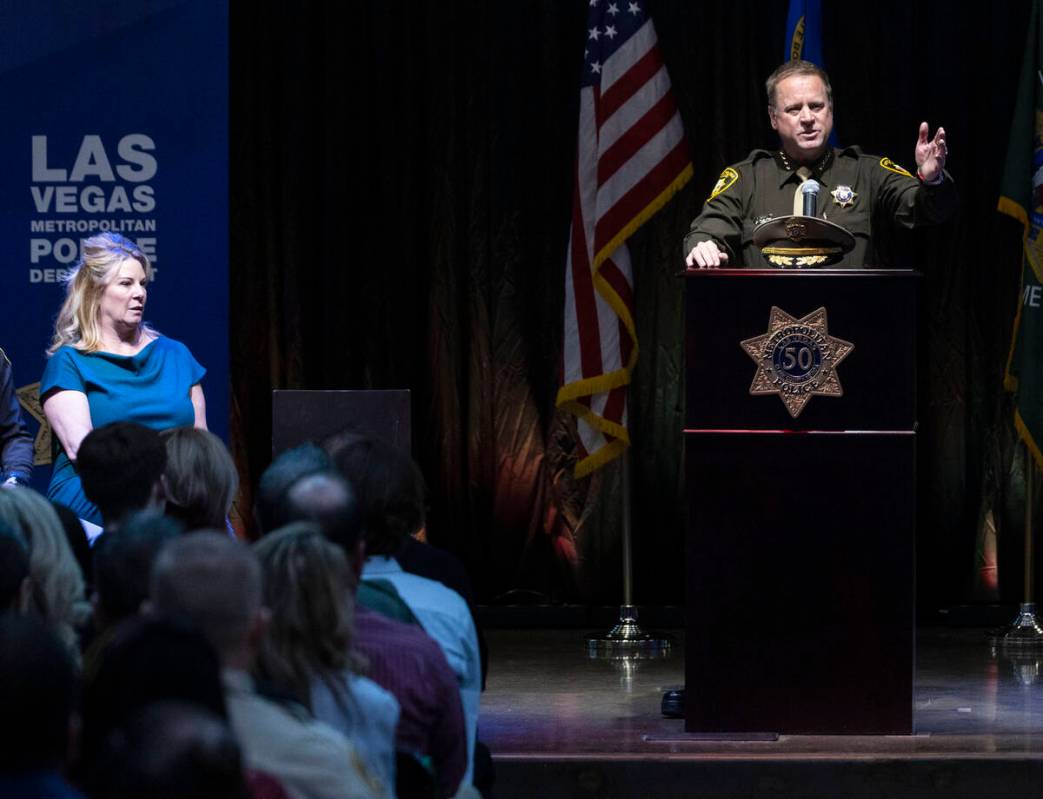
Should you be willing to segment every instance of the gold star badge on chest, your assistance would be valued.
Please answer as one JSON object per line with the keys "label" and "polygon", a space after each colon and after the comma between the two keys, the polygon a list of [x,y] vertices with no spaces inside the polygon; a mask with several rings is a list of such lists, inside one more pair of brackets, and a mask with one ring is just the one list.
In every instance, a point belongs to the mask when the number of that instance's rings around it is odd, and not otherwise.
{"label": "gold star badge on chest", "polygon": [[829,335],[826,308],[822,307],[799,319],[774,306],[770,312],[768,330],[765,334],[744,340],[739,344],[758,366],[749,391],[751,395],[778,394],[793,419],[798,416],[814,395],[841,397],[843,392],[835,367],[854,349],[854,344]]}
{"label": "gold star badge on chest", "polygon": [[853,191],[850,186],[843,185],[839,185],[831,192],[834,202],[842,208],[850,207],[858,197],[857,193]]}

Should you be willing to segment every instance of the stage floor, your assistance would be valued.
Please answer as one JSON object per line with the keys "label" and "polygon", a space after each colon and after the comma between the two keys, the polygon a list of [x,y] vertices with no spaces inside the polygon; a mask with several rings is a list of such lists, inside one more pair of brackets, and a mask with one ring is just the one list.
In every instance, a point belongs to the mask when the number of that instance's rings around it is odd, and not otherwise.
{"label": "stage floor", "polygon": [[[918,632],[914,704],[915,735],[907,736],[782,736],[770,741],[707,740],[685,733],[683,719],[665,719],[659,711],[663,691],[683,684],[683,635],[672,630],[672,652],[664,659],[623,663],[588,659],[583,630],[488,630],[490,657],[488,687],[482,698],[479,736],[491,749],[499,774],[497,797],[524,795],[526,791],[543,790],[548,795],[585,796],[582,772],[560,775],[560,790],[551,790],[552,772],[578,764],[600,764],[597,780],[606,790],[592,790],[588,795],[627,796],[628,792],[612,791],[612,764],[650,762],[750,765],[776,762],[808,766],[815,763],[908,765],[913,762],[956,765],[992,760],[1005,767],[1004,782],[1014,792],[1022,781],[1036,793],[1043,755],[1043,657],[1013,660],[990,650],[983,630],[935,628]],[[929,783],[957,781],[972,794],[971,784],[985,779],[989,769],[976,768],[973,779],[960,772],[944,771],[932,770]],[[718,776],[711,780],[720,796],[749,795],[741,780],[730,791]],[[779,784],[772,795],[787,795],[784,776],[764,777]],[[835,781],[824,784],[825,796],[839,788]],[[1021,763],[1021,769],[1010,770],[1011,763]],[[894,795],[921,795],[915,790]],[[796,778],[808,788],[807,776]],[[860,793],[845,787],[848,796]],[[874,778],[876,792],[882,784]]]}

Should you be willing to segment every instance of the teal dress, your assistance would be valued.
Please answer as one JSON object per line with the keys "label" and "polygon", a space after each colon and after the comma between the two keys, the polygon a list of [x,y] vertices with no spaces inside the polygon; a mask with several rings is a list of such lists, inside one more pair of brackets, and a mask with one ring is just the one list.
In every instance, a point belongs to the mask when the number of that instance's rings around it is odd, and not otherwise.
{"label": "teal dress", "polygon": [[[184,345],[160,335],[137,354],[130,356],[101,352],[84,353],[70,346],[62,346],[48,361],[40,385],[40,398],[55,390],[75,390],[85,394],[88,400],[92,427],[96,428],[115,421],[131,421],[159,430],[194,424],[195,415],[190,396],[191,387],[200,382],[205,372]],[[63,449],[56,456],[47,497],[70,508],[81,518],[98,525],[103,524],[99,511],[84,495],[79,476]]]}

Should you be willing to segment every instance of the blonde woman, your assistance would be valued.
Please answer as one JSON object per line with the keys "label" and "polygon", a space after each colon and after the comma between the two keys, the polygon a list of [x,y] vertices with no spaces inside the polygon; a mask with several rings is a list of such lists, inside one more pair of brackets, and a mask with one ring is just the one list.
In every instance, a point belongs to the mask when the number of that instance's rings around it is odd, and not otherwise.
{"label": "blonde woman", "polygon": [[114,421],[131,421],[160,430],[189,424],[206,429],[205,400],[200,382],[206,373],[184,345],[159,334],[144,322],[144,310],[153,270],[149,259],[133,242],[116,233],[106,232],[83,241],[83,257],[68,279],[66,298],[58,314],[40,391],[44,412],[60,444],[47,497],[72,509],[82,519],[100,527],[102,519],[96,507],[85,498],[75,466],[79,445],[90,430]]}
{"label": "blonde woman", "polygon": [[271,611],[270,626],[257,663],[263,678],[307,707],[316,718],[337,730],[350,740],[364,760],[365,771],[376,779],[383,795],[394,796],[395,774],[395,731],[400,712],[398,701],[380,686],[357,672],[360,663],[351,651],[353,632],[352,574],[343,551],[325,538],[318,526],[308,522],[295,522],[261,539],[254,548],[262,564],[264,603]]}
{"label": "blonde woman", "polygon": [[162,433],[167,455],[167,463],[163,478],[167,515],[180,521],[186,531],[205,529],[223,530],[238,486],[238,474],[228,450],[219,438],[208,431],[190,427],[179,427]]}
{"label": "blonde woman", "polygon": [[75,659],[79,660],[78,629],[86,622],[90,609],[85,597],[83,577],[66,537],[57,513],[48,501],[29,488],[18,487],[0,492],[0,521],[4,522],[22,538],[29,554],[29,574],[32,584],[31,607],[55,632]]}

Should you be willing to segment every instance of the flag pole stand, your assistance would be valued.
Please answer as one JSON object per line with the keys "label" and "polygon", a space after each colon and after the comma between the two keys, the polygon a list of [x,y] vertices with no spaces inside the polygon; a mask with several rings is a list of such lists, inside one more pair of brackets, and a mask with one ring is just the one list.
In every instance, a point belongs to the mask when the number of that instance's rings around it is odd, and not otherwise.
{"label": "flag pole stand", "polygon": [[621,458],[623,601],[620,607],[618,622],[605,634],[587,638],[588,656],[594,658],[617,660],[650,659],[667,656],[671,647],[669,640],[646,631],[639,626],[637,609],[633,602],[633,579],[631,533],[630,479],[629,468],[630,450],[628,446]]}
{"label": "flag pole stand", "polygon": [[1025,545],[1024,600],[1020,606],[1018,615],[1009,627],[1002,628],[991,636],[993,642],[1005,650],[1018,651],[1043,651],[1043,629],[1037,616],[1034,598],[1034,552],[1032,528],[1033,516],[1033,476],[1035,465],[1028,446],[1023,444],[1024,452],[1025,498]]}

